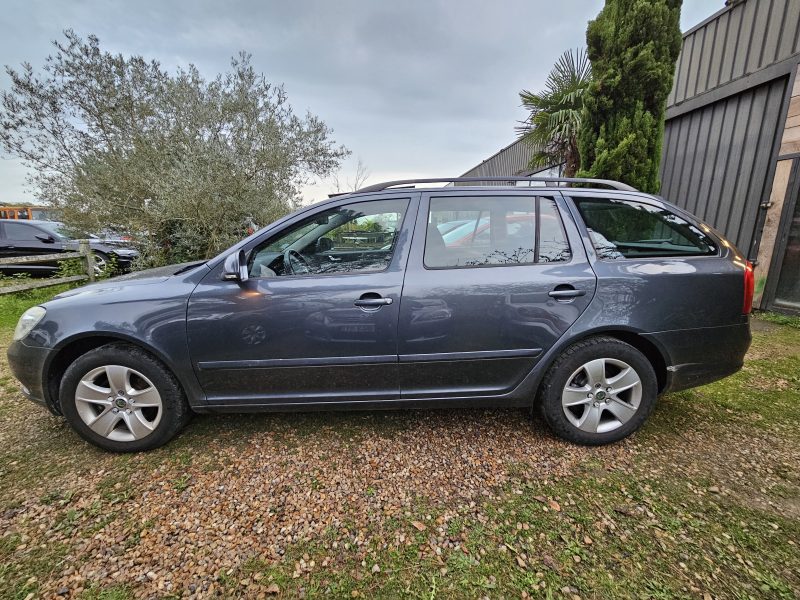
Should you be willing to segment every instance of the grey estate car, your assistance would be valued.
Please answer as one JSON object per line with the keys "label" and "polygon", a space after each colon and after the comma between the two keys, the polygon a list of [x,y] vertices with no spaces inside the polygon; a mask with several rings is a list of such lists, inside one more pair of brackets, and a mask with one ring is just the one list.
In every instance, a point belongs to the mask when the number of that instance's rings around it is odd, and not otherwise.
{"label": "grey estate car", "polygon": [[[193,412],[476,406],[537,408],[556,435],[579,444],[606,444],[636,432],[653,409],[658,395],[707,383],[738,371],[750,342],[749,315],[753,291],[753,268],[727,240],[695,217],[661,199],[616,182],[580,179],[581,187],[563,187],[578,180],[548,178],[541,186],[521,176],[487,184],[472,178],[390,182],[327,200],[280,219],[210,261],[142,271],[66,292],[22,315],[7,355],[26,396],[65,418],[84,439],[114,452],[154,449],[174,437]],[[424,187],[435,182],[455,182],[455,187]]]}

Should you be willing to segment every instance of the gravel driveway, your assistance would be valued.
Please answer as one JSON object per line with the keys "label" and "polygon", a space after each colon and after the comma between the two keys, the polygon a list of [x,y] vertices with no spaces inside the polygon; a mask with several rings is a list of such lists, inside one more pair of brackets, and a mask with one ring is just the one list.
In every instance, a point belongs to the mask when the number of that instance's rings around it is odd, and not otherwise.
{"label": "gravel driveway", "polygon": [[[82,443],[63,422],[22,401],[3,364],[0,404],[0,598],[309,597],[313,596],[454,597],[653,597],[656,591],[687,597],[726,597],[737,589],[754,597],[799,597],[800,543],[798,408],[800,389],[797,370],[800,330],[782,327],[757,333],[750,370],[724,383],[663,398],[649,426],[631,440],[606,448],[581,448],[556,440],[522,410],[468,410],[197,417],[179,439],[154,453],[111,456]],[[781,392],[793,408],[736,402],[764,388]],[[754,369],[762,363],[774,365],[774,370]]]}

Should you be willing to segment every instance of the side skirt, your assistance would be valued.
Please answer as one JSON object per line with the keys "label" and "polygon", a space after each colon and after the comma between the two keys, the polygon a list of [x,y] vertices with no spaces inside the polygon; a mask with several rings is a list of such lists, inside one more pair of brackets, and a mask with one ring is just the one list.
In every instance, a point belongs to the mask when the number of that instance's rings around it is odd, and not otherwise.
{"label": "side skirt", "polygon": [[390,399],[381,400],[312,402],[294,402],[255,404],[250,403],[246,404],[229,403],[204,405],[193,408],[196,413],[241,413],[264,412],[304,412],[327,411],[384,410],[440,408],[529,408],[531,403],[529,398],[507,397],[465,397],[459,398]]}

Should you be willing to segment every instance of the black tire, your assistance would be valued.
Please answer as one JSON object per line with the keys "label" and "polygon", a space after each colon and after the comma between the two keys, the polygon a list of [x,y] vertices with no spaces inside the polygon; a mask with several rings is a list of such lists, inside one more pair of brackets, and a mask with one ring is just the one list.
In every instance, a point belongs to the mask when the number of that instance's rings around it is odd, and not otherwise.
{"label": "black tire", "polygon": [[[62,412],[74,430],[87,441],[103,449],[115,452],[136,452],[154,449],[168,442],[186,425],[192,414],[184,392],[178,381],[162,362],[137,346],[121,342],[115,342],[97,348],[88,352],[73,362],[67,369],[61,381],[59,393]],[[109,439],[95,432],[84,421],[77,410],[76,389],[82,378],[93,370],[107,365],[118,365],[138,371],[150,381],[160,395],[161,407],[161,415],[158,423],[149,434],[142,438],[129,441],[120,441]]]}
{"label": "black tire", "polygon": [[[630,435],[639,429],[649,416],[655,406],[658,393],[657,377],[651,363],[642,353],[632,346],[615,338],[598,336],[585,339],[569,346],[549,368],[544,378],[538,394],[538,402],[542,416],[555,435],[563,439],[577,444],[594,446],[616,442]],[[577,370],[590,361],[601,358],[623,361],[634,369],[641,382],[641,397],[638,408],[629,420],[613,430],[601,433],[584,431],[571,422],[565,413],[566,409],[562,405],[562,395],[570,377]]]}

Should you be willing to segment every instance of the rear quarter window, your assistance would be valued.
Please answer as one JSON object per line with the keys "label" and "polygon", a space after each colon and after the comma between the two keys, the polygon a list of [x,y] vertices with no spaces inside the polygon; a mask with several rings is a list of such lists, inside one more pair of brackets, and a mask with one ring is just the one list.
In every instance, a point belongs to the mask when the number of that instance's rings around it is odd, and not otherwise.
{"label": "rear quarter window", "polygon": [[603,259],[616,260],[628,258],[702,256],[719,254],[716,242],[697,227],[679,216],[665,209],[641,202],[617,199],[573,198],[588,230],[590,237],[599,257]]}

